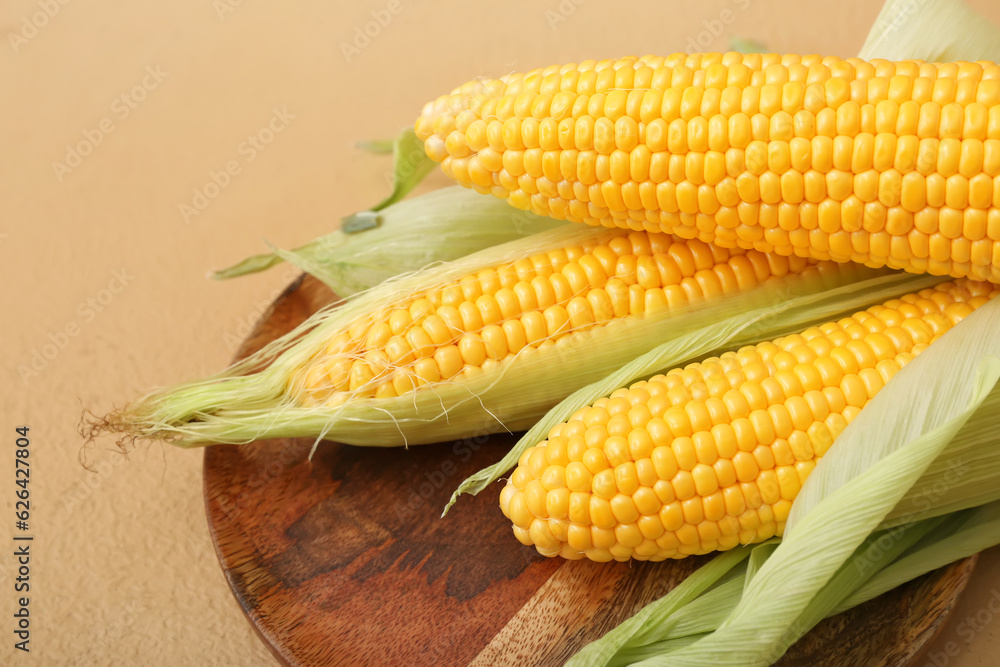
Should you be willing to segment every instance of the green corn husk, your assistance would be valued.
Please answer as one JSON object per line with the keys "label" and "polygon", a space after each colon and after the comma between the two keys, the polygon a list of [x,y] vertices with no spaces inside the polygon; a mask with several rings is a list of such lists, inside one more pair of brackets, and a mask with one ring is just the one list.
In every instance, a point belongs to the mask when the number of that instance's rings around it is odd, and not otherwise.
{"label": "green corn husk", "polygon": [[688,351],[721,346],[736,340],[758,340],[772,335],[776,327],[828,318],[883,296],[900,294],[940,282],[942,278],[907,274],[849,264],[819,263],[800,273],[770,279],[750,290],[651,314],[622,318],[597,327],[572,332],[539,349],[526,348],[491,371],[426,385],[402,396],[390,398],[354,398],[335,406],[303,406],[296,397],[301,393],[296,374],[313,357],[325,349],[331,337],[385,306],[456,278],[554,248],[584,244],[607,235],[628,233],[576,225],[561,225],[553,230],[493,247],[456,260],[387,281],[337,307],[318,312],[295,331],[216,376],[152,393],[92,426],[91,436],[106,430],[121,433],[125,438],[160,439],[185,447],[216,443],[242,443],[273,437],[308,437],[369,446],[396,446],[434,442],[529,428],[553,405],[576,388],[595,381],[667,340]]}
{"label": "green corn husk", "polygon": [[743,37],[734,37],[730,39],[729,48],[734,51],[747,54],[754,53],[765,53],[769,51],[764,44],[756,39]]}
{"label": "green corn husk", "polygon": [[[679,586],[573,656],[566,665],[607,666],[665,662],[678,651],[708,636],[719,627],[738,605],[747,587],[778,546],[779,540],[771,540],[759,545],[743,547],[721,554],[691,575]],[[824,587],[797,622],[802,633],[820,620],[849,610],[917,577],[1000,543],[1000,501],[985,506],[876,532],[864,541]]]}
{"label": "green corn husk", "polygon": [[[451,186],[390,205],[378,212],[370,214],[373,225],[358,231],[340,229],[292,250],[274,249],[271,253],[255,256],[213,274],[218,279],[231,278],[262,271],[286,261],[321,280],[340,296],[345,297],[369,289],[394,276],[418,270],[436,262],[450,261],[480,250],[570,223],[558,221],[513,208],[503,200],[483,196],[460,186]],[[356,215],[344,225],[357,224],[360,214]]]}
{"label": "green corn husk", "polygon": [[960,0],[924,0],[917,4],[910,0],[887,0],[875,21],[858,56],[866,60],[880,58],[891,60],[917,59],[930,62],[971,61],[982,60],[1000,62],[1000,42],[998,28]]}
{"label": "green corn husk", "polygon": [[[427,155],[422,142],[417,136],[413,127],[405,128],[392,142],[391,149],[393,157],[393,186],[390,194],[377,204],[370,208],[368,212],[377,212],[401,200],[429,174],[436,166],[435,162]],[[362,148],[375,152],[385,152],[385,142],[374,141],[360,144]],[[345,224],[350,225],[352,215],[345,219]]]}
{"label": "green corn husk", "polygon": [[364,140],[356,142],[355,146],[360,149],[377,155],[382,154],[393,154],[395,145],[397,139],[372,139],[370,140]]}
{"label": "green corn husk", "polygon": [[[899,372],[840,436],[807,481],[792,507],[784,537],[777,545],[767,544],[764,565],[750,573],[743,553],[722,553],[688,579],[709,592],[691,601],[677,588],[583,650],[568,663],[576,665],[766,665],[772,663],[823,617],[842,612],[914,578],[1000,542],[1000,447],[995,440],[1000,424],[1000,344],[995,333],[1000,325],[1000,303],[994,300],[974,312]],[[957,0],[929,0],[917,9],[908,0],[888,0],[862,51],[861,58],[948,60],[997,59],[1000,55],[1000,32]],[[745,581],[741,590],[733,583],[717,583],[722,577]],[[736,548],[757,553],[765,546]]]}

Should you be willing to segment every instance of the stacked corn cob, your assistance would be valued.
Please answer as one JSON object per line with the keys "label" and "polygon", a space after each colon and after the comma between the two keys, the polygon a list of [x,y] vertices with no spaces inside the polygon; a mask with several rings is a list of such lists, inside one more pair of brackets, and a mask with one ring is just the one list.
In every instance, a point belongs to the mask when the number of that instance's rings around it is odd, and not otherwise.
{"label": "stacked corn cob", "polygon": [[[543,215],[594,225],[666,232],[723,247],[1000,282],[1000,65],[990,62],[935,63],[771,54],[711,53],[592,61],[469,83],[427,105],[415,126],[429,153],[457,182]],[[553,429],[546,440],[524,452],[499,501],[519,540],[547,555],[604,560],[677,558],[780,536],[793,499],[817,461],[866,402],[915,354],[996,293],[991,284],[963,280],[907,296],[834,323],[657,376],[604,398]]]}
{"label": "stacked corn cob", "polygon": [[1000,288],[988,283],[960,280],[895,299],[844,319],[667,372],[620,390],[582,410],[550,431],[548,439],[525,451],[500,497],[501,510],[513,521],[516,538],[548,555],[597,560],[658,560],[727,549],[781,535],[794,498],[820,458],[846,426],[901,367],[974,310],[996,296]]}
{"label": "stacked corn cob", "polygon": [[679,336],[708,325],[738,304],[762,307],[775,301],[864,280],[894,280],[884,272],[752,250],[720,248],[696,239],[683,239],[669,234],[565,225],[381,284],[334,309],[324,309],[292,334],[214,377],[153,393],[92,426],[92,435],[106,429],[134,437],[165,439],[184,447],[214,442],[240,443],[271,437],[323,437],[349,444],[389,446],[435,442],[489,431],[527,429],[576,387],[594,382],[671,336]]}
{"label": "stacked corn cob", "polygon": [[721,245],[985,280],[1000,281],[1000,65],[989,62],[935,63],[771,54],[710,53],[592,61],[471,82],[427,105],[415,126],[429,153],[459,183],[509,200],[515,206],[558,218],[598,225],[664,231]]}

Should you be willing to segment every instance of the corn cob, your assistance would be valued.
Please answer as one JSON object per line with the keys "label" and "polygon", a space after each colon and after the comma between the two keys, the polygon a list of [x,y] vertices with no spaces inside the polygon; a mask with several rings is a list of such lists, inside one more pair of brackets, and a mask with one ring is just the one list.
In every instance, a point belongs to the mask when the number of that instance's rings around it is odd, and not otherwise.
{"label": "corn cob", "polygon": [[415,127],[428,153],[458,183],[507,199],[513,206],[556,218],[591,224],[667,232],[720,245],[911,271],[1000,282],[1000,65],[990,62],[935,63],[771,54],[707,53],[591,61],[470,82],[426,105]]}
{"label": "corn cob", "polygon": [[963,279],[894,299],[844,319],[687,366],[622,389],[578,412],[549,432],[548,439],[525,451],[500,495],[500,508],[511,521],[516,538],[545,555],[597,560],[660,560],[727,549],[781,535],[792,503],[805,480],[839,434],[882,387],[918,353],[999,291],[995,285]]}
{"label": "corn cob", "polygon": [[[682,341],[715,322],[741,319],[736,314],[750,311],[757,322],[771,322],[782,306],[803,297],[809,304],[790,316],[803,323],[815,309],[831,313],[862,303],[867,288],[896,293],[906,284],[933,285],[937,278],[908,276],[857,266],[717,246],[658,233],[562,225],[553,229],[382,283],[334,308],[325,309],[266,348],[215,376],[153,392],[86,427],[88,438],[106,431],[120,433],[125,447],[136,438],[165,440],[180,446],[246,442],[275,437],[308,437],[369,446],[396,446],[434,442],[506,430],[527,429],[561,399],[668,341]],[[721,341],[744,335],[745,325],[722,327]],[[809,300],[811,296],[829,290],[836,296],[830,306]]]}
{"label": "corn cob", "polygon": [[685,240],[667,234],[607,230],[583,245],[559,248],[489,268],[416,293],[357,320],[336,334],[289,381],[302,404],[334,407],[352,399],[401,397],[424,385],[476,376],[498,370],[519,355],[555,345],[574,334],[628,318],[663,315],[736,292],[749,290],[769,278],[801,273],[814,261],[738,249],[721,249],[697,240]]}

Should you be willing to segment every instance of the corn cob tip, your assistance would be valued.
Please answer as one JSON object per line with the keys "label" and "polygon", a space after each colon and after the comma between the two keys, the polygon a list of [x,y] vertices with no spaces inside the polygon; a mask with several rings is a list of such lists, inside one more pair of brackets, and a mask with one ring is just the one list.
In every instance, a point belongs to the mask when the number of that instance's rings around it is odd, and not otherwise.
{"label": "corn cob tip", "polygon": [[87,409],[83,409],[77,429],[82,441],[79,457],[82,464],[86,467],[86,453],[94,444],[97,439],[105,435],[115,435],[119,436],[115,443],[118,450],[125,454],[133,450],[138,436],[125,418],[123,409],[115,409],[104,415],[98,415]]}
{"label": "corn cob tip", "polygon": [[85,452],[93,447],[98,439],[106,437],[114,437],[114,446],[122,454],[126,456],[136,448],[139,442],[150,442],[157,441],[184,446],[182,434],[179,430],[164,423],[157,423],[152,416],[155,406],[148,402],[138,401],[123,407],[117,407],[104,414],[97,414],[87,409],[82,411],[77,431],[82,440],[80,459],[82,463],[86,461]]}

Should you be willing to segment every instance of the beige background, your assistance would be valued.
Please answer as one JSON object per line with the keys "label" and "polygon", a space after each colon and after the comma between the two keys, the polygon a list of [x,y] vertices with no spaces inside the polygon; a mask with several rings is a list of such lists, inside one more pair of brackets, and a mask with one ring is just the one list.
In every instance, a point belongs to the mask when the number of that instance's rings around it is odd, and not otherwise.
{"label": "beige background", "polygon": [[[774,50],[851,55],[857,51],[878,8],[875,2],[774,2],[763,0],[622,3],[619,9],[594,1],[506,2],[500,10],[476,3],[395,1],[278,3],[261,0],[176,0],[165,2],[6,0],[0,9],[0,100],[0,256],[4,353],[0,481],[0,553],[8,555],[13,521],[13,428],[27,423],[32,433],[31,662],[38,665],[143,664],[272,665],[228,589],[210,544],[202,506],[201,453],[143,446],[124,462],[104,440],[88,456],[95,472],[82,469],[76,428],[83,406],[102,412],[151,387],[204,375],[225,366],[242,335],[294,273],[284,268],[225,284],[208,281],[205,273],[263,249],[262,239],[289,248],[330,230],[341,216],[375,203],[386,191],[387,158],[363,154],[351,146],[356,140],[391,136],[413,119],[424,102],[473,77],[589,58],[686,50],[700,37],[703,50],[725,49],[731,36],[758,38]],[[958,613],[935,647],[940,665],[996,664],[999,624],[987,624],[980,632],[959,624],[1000,596],[1000,550],[985,555]],[[3,555],[0,569],[0,664],[12,657],[13,558]],[[180,209],[232,160],[239,170],[201,212],[186,221]],[[377,11],[397,10],[375,38],[347,58],[342,48]],[[292,116],[256,155],[242,142],[271,123],[276,111]],[[97,144],[78,163],[66,153],[88,136]],[[994,22],[1000,22],[1000,7],[977,1]]]}

